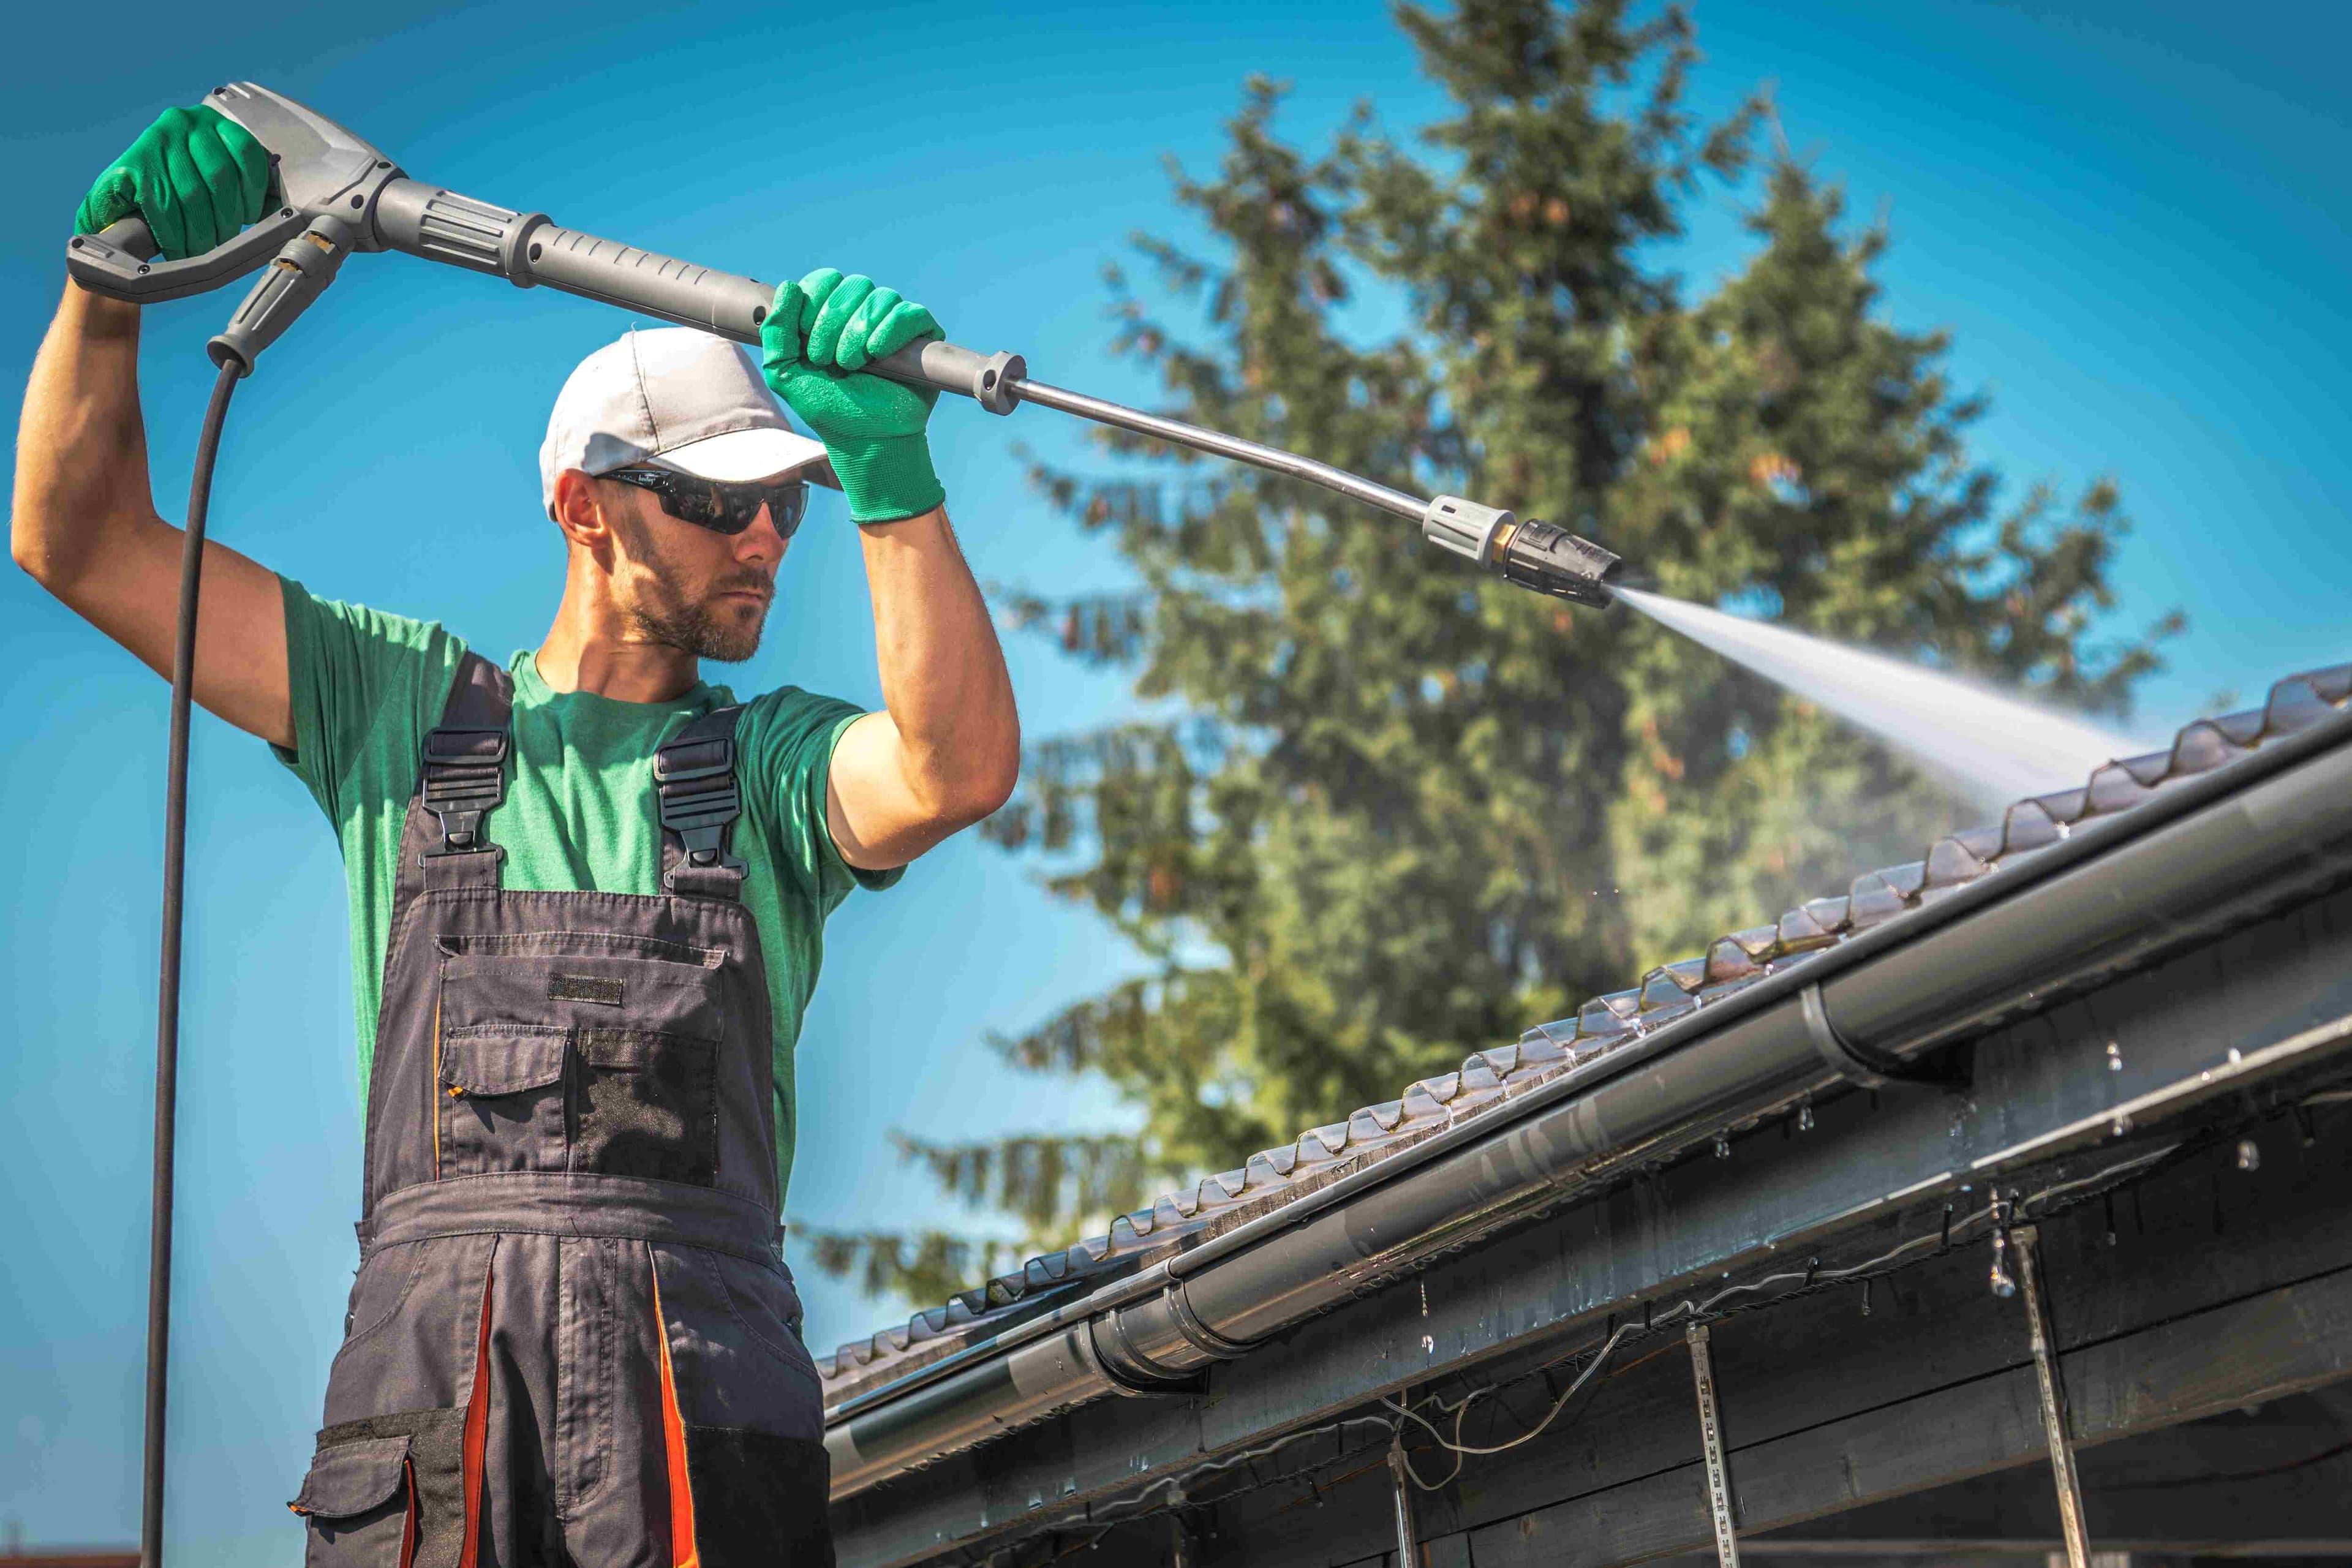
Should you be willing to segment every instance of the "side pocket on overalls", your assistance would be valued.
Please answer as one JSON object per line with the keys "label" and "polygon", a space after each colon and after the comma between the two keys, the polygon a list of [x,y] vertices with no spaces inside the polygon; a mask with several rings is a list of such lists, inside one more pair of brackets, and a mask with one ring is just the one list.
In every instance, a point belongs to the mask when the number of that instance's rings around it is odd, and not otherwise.
{"label": "side pocket on overalls", "polygon": [[[375,1312],[388,1296],[395,1304],[346,1343],[331,1371],[312,1468],[293,1509],[310,1523],[310,1564],[401,1564],[404,1568],[457,1568],[478,1510],[493,1369],[489,1358],[498,1237],[449,1236],[376,1250],[362,1269],[362,1312]],[[405,1535],[383,1522],[397,1504],[410,1526]]]}
{"label": "side pocket on overalls", "polygon": [[418,1532],[417,1502],[410,1439],[404,1436],[348,1442],[319,1449],[299,1496],[287,1506],[310,1526],[305,1568],[410,1568]]}
{"label": "side pocket on overalls", "polygon": [[288,1506],[310,1526],[305,1568],[448,1568],[461,1562],[468,1522],[467,1408],[398,1412],[323,1428],[301,1493]]}

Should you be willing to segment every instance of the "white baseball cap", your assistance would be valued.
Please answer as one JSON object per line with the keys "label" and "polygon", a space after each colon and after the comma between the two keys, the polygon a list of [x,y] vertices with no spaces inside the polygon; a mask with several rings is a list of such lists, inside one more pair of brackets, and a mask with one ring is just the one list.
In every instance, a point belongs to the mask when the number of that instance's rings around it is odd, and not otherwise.
{"label": "white baseball cap", "polygon": [[794,473],[837,489],[823,444],[794,431],[745,349],[727,340],[690,327],[633,331],[586,357],[571,374],[555,401],[541,453],[543,505],[552,519],[557,479],[567,468],[597,475],[631,465],[655,463],[713,480],[740,482]]}

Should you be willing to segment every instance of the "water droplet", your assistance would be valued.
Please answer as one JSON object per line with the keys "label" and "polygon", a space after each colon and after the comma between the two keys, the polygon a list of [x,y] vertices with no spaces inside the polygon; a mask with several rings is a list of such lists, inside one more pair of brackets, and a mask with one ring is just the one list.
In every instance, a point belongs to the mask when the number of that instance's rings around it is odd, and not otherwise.
{"label": "water droplet", "polygon": [[1815,1123],[1814,1112],[1809,1101],[1801,1106],[1797,1124],[1800,1131],[1810,1131],[1813,1130]]}
{"label": "water droplet", "polygon": [[1716,1157],[1719,1160],[1728,1160],[1731,1156],[1731,1147],[1727,1135],[1718,1134],[1715,1142],[1714,1149]]}
{"label": "water droplet", "polygon": [[2111,1137],[2122,1137],[2131,1130],[2131,1121],[2128,1115],[2119,1115],[2113,1119],[2110,1127]]}
{"label": "water droplet", "polygon": [[2106,1064],[2107,1069],[2112,1072],[2119,1072],[2124,1068],[2118,1044],[2111,1040],[2105,1047]]}
{"label": "water droplet", "polygon": [[2227,1054],[2227,1062],[2233,1067],[2240,1065],[2242,1061],[2242,1053],[2238,1047],[2231,1047]]}
{"label": "water droplet", "polygon": [[2260,1168],[2261,1152],[2258,1145],[2250,1139],[2239,1141],[2236,1152],[2238,1168],[2242,1172],[2252,1172]]}

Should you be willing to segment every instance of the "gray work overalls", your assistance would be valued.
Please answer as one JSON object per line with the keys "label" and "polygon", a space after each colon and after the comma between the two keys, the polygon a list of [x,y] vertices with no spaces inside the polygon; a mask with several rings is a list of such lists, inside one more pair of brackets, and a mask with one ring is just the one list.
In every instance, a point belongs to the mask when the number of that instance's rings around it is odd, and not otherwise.
{"label": "gray work overalls", "polygon": [[394,1568],[674,1568],[832,1563],[816,1373],[797,1333],[801,1306],[781,1258],[769,1002],[761,949],[726,837],[738,810],[731,707],[693,721],[653,759],[646,788],[662,824],[664,894],[507,891],[483,820],[503,797],[511,702],[509,676],[469,653],[425,752],[406,816],[368,1100],[360,1267],[310,1470],[292,1508],[309,1525],[309,1564]]}

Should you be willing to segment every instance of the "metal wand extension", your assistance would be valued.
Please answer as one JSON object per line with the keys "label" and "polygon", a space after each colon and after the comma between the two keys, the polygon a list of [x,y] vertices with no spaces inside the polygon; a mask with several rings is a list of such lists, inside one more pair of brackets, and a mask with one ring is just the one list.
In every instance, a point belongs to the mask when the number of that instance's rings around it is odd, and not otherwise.
{"label": "metal wand extension", "polygon": [[[542,285],[758,347],[774,291],[771,285],[558,226],[544,213],[504,208],[408,177],[391,157],[325,117],[254,82],[215,87],[205,102],[246,130],[273,154],[283,206],[203,256],[152,265],[116,229],[68,241],[68,269],[85,289],[136,303],[177,298],[221,286],[277,257],[284,264],[303,228],[329,217],[349,228],[348,248],[366,252],[391,249],[530,287]],[[1555,524],[1458,497],[1421,498],[1308,458],[1034,380],[1018,353],[983,354],[943,341],[914,344],[864,367],[884,376],[972,398],[990,412],[1006,416],[1024,402],[1279,474],[1419,522],[1425,540],[1536,592],[1597,607],[1609,605],[1619,557]]]}

